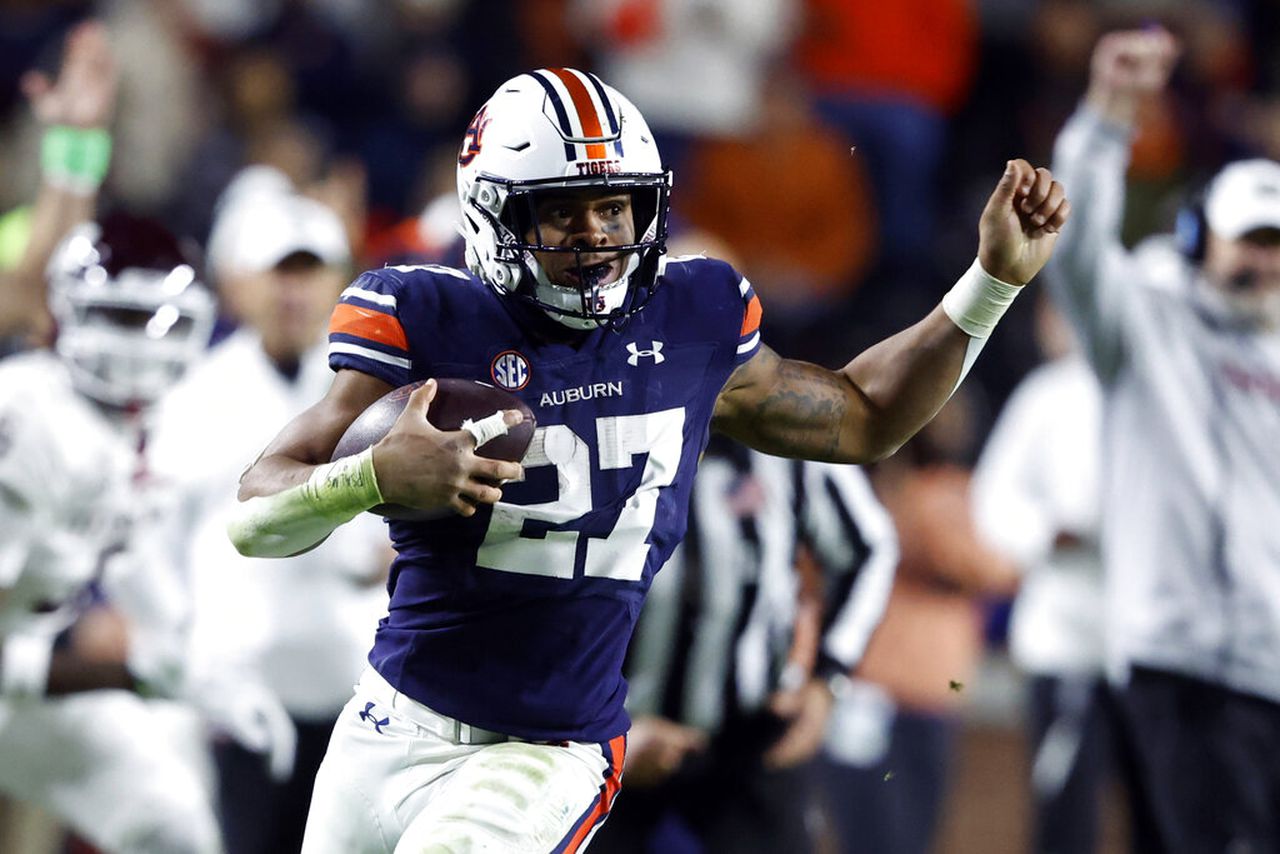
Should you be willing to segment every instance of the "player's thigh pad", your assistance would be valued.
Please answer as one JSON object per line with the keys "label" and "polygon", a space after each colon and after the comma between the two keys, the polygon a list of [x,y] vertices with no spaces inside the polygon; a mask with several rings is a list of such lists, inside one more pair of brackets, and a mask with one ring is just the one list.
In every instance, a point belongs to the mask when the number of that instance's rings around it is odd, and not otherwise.
{"label": "player's thigh pad", "polygon": [[438,789],[438,783],[481,747],[453,743],[430,732],[396,711],[399,695],[379,677],[366,670],[353,696],[340,714],[315,781],[303,845],[303,854],[391,854],[405,826]]}
{"label": "player's thigh pad", "polygon": [[194,730],[175,718],[176,711],[123,692],[101,691],[55,699],[4,701],[0,721],[0,789],[16,799],[35,804],[54,815],[104,851],[137,854],[208,854],[222,850],[208,783],[200,756],[187,749]]}
{"label": "player's thigh pad", "polygon": [[389,854],[393,851],[553,851],[567,837],[585,838],[604,815],[617,789],[623,745],[621,737],[606,749],[597,744],[539,745],[517,742],[483,745],[460,745],[431,732],[396,710],[405,700],[377,676],[367,672],[339,718],[314,786],[302,854]]}
{"label": "player's thigh pad", "polygon": [[617,776],[600,745],[570,742],[562,745],[509,742],[485,746],[460,765],[411,821],[395,849],[395,854],[459,854],[481,852],[496,854],[571,852],[582,850],[596,826],[606,816],[617,789]]}

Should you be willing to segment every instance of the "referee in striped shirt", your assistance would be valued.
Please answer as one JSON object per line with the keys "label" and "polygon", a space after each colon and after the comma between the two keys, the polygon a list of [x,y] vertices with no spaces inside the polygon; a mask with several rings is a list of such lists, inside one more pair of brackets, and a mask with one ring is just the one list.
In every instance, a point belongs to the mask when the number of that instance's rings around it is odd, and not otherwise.
{"label": "referee in striped shirt", "polygon": [[[899,554],[892,522],[857,467],[780,459],[714,436],[698,469],[685,541],[654,581],[629,650],[626,672],[629,683],[628,709],[633,719],[625,769],[627,788],[591,846],[597,852],[681,851],[800,851],[812,847],[805,813],[812,801],[808,765],[822,741],[834,690],[857,663],[882,613]],[[808,575],[797,568],[806,563],[819,569]]]}

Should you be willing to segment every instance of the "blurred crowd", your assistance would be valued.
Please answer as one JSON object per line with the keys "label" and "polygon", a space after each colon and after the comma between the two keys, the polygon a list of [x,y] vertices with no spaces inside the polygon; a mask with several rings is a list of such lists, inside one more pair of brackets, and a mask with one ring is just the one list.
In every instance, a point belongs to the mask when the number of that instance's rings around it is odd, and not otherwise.
{"label": "blurred crowd", "polygon": [[[219,538],[236,478],[274,431],[326,387],[323,326],[338,292],[358,270],[395,263],[461,263],[454,171],[461,134],[475,109],[501,81],[535,66],[589,68],[630,97],[646,117],[674,176],[672,249],[728,258],[750,279],[765,305],[763,338],[783,355],[827,363],[899,329],[931,308],[975,255],[977,213],[1008,158],[1047,164],[1055,138],[1086,90],[1094,46],[1106,30],[1162,24],[1180,40],[1183,55],[1168,90],[1142,104],[1129,170],[1124,239],[1171,228],[1176,213],[1224,162],[1250,155],[1280,159],[1280,5],[1266,0],[123,0],[9,0],[0,9],[0,269],[11,275],[0,313],[0,351],[7,361],[50,342],[44,290],[22,266],[41,234],[41,142],[51,121],[40,114],[83,20],[101,21],[111,55],[96,73],[113,84],[94,123],[110,129],[113,148],[105,181],[63,220],[118,210],[155,219],[204,248],[196,265],[219,302],[212,340],[223,343],[159,409],[151,464],[179,485],[192,542],[179,547],[202,608],[191,634],[200,673],[250,672],[277,691],[293,730],[288,767],[314,768],[378,617],[387,558],[379,527],[345,529],[320,557],[266,583]],[[1091,432],[1097,401],[1065,376],[1060,418],[1004,430],[1004,452],[982,449],[1013,390],[1034,367],[1071,351],[1058,319],[1033,296],[1017,302],[960,392],[917,439],[868,474],[896,526],[899,558],[883,619],[845,696],[837,696],[827,737],[826,790],[846,793],[825,820],[870,828],[878,817],[912,833],[868,843],[867,852],[925,851],[941,837],[964,714],[1002,703],[982,681],[991,655],[1013,650],[1017,671],[1029,680],[1031,737],[1106,740],[1092,729],[1052,730],[1063,690],[1074,691],[1083,716],[1103,671],[1096,615],[1101,595],[1089,465],[1098,449],[1070,446]],[[1021,436],[1059,428],[1077,486],[1062,502],[1068,519],[1042,543],[1006,536],[1017,479],[995,461]],[[287,842],[236,840],[227,829],[270,823],[263,813],[305,815],[305,791],[258,797],[279,779],[252,759],[279,742],[230,739],[224,714],[213,753],[229,851],[287,850]],[[1093,560],[1093,581],[1068,589],[1023,584],[1027,566],[1064,547],[1068,562]],[[1009,616],[1020,593],[1070,608],[1071,649],[1047,649],[1023,603]],[[1029,762],[1027,790],[1061,792],[1067,783],[1056,740]],[[12,808],[0,812],[0,850],[37,850],[41,836]],[[115,629],[103,624],[84,643],[110,646]],[[947,850],[1004,851],[1005,841],[969,849],[954,835]]]}
{"label": "blurred crowd", "polygon": [[[0,76],[0,210],[32,199],[39,130],[18,84],[24,72],[54,67],[67,26],[90,13],[106,22],[119,57],[120,97],[113,128],[118,153],[103,194],[108,202],[160,218],[183,234],[207,240],[216,198],[240,169],[252,163],[278,167],[296,187],[334,207],[346,224],[357,268],[408,258],[454,258],[451,212],[431,206],[452,192],[457,130],[499,82],[532,66],[571,65],[590,68],[629,94],[647,117],[676,176],[676,226],[705,232],[732,255],[770,304],[770,332],[780,349],[817,360],[844,351],[849,337],[871,341],[927,306],[950,284],[950,271],[973,256],[969,224],[1001,162],[1015,155],[1041,162],[1084,86],[1091,48],[1103,29],[1158,20],[1184,38],[1186,56],[1169,97],[1149,106],[1135,156],[1132,234],[1169,222],[1186,192],[1227,160],[1248,152],[1275,155],[1280,122],[1277,11],[1267,2],[1148,2],[916,0],[886,4],[825,0],[606,2],[453,0],[279,0],[265,3],[156,0],[98,2],[6,3],[0,13],[4,68]],[[1031,362],[1030,313],[1023,310],[1019,333],[995,344],[1006,357],[983,360],[996,402]]]}

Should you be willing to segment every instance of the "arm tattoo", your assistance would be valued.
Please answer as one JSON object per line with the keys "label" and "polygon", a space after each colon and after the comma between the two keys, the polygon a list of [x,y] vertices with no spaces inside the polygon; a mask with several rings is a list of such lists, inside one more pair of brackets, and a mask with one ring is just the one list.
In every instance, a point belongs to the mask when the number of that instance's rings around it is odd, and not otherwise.
{"label": "arm tattoo", "polygon": [[834,458],[839,447],[841,428],[848,410],[851,385],[838,375],[815,366],[782,360],[778,379],[760,405],[757,426],[762,436],[774,452],[797,456]]}

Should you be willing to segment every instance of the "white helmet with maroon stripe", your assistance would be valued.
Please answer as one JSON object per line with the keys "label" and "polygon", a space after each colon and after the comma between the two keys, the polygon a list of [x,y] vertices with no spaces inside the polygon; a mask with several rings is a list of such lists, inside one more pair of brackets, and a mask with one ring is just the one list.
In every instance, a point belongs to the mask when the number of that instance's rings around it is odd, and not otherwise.
{"label": "white helmet with maroon stripe", "polygon": [[47,269],[49,308],[57,324],[56,350],[69,368],[76,390],[98,401],[120,408],[149,406],[178,380],[208,344],[216,313],[215,299],[195,273],[194,251],[159,222],[117,211],[73,228],[52,253]]}
{"label": "white helmet with maroon stripe", "polygon": [[[656,284],[659,256],[665,252],[670,172],[663,169],[652,134],[634,104],[592,74],[565,68],[535,70],[506,81],[478,112],[466,132],[458,159],[457,179],[468,267],[499,293],[528,300],[568,327],[586,329],[615,323],[643,307]],[[622,275],[612,282],[602,282],[580,261],[585,248],[545,245],[541,242],[534,213],[538,193],[588,188],[631,194],[636,242],[609,248],[626,258]],[[579,286],[552,283],[533,252],[575,253]]]}

